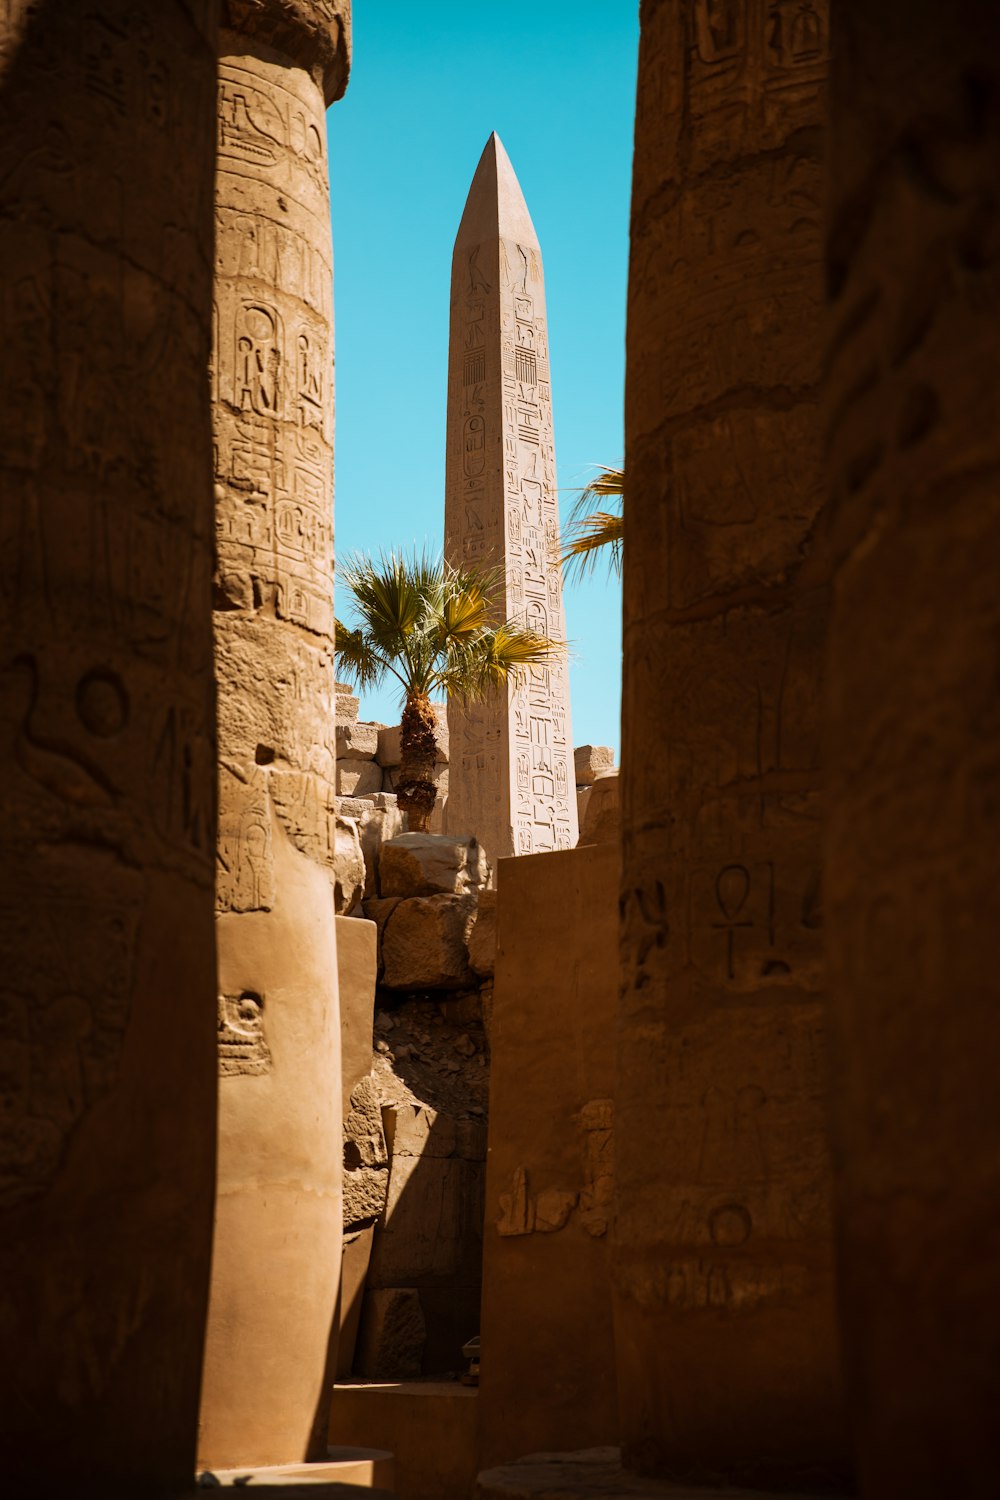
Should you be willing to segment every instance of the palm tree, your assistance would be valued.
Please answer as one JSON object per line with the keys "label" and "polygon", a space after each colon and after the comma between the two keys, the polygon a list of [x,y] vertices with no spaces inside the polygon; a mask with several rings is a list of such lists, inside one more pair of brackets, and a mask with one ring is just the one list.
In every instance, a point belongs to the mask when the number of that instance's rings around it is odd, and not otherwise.
{"label": "palm tree", "polygon": [[495,625],[494,599],[502,577],[498,570],[461,569],[423,555],[405,556],[394,551],[371,558],[361,553],[349,559],[338,573],[358,622],[353,628],[336,621],[337,665],[360,690],[379,685],[388,675],[396,678],[402,690],[401,761],[397,790],[399,807],[408,813],[410,831],[424,831],[437,798],[433,775],[436,756],[435,717],[430,695],[442,691],[467,703],[479,701],[506,687],[525,668],[553,660],[565,647],[510,620]]}
{"label": "palm tree", "polygon": [[[563,564],[568,577],[584,577],[595,568],[599,554],[610,552],[609,570],[620,576],[622,564],[623,533],[624,469],[600,465],[597,477],[582,489],[572,509],[564,535]],[[605,508],[593,509],[594,505],[603,501]],[[612,508],[606,507],[610,500]]]}

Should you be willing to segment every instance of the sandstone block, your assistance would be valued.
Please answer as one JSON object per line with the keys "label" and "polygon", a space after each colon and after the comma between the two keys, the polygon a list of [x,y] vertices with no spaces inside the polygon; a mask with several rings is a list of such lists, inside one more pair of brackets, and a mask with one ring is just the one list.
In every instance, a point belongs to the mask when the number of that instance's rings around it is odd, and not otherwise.
{"label": "sandstone block", "polygon": [[418,1292],[411,1288],[370,1289],[365,1295],[356,1361],[358,1373],[369,1379],[394,1379],[411,1378],[420,1375],[426,1335],[426,1329]]}
{"label": "sandstone block", "polygon": [[386,1167],[359,1166],[353,1169],[345,1170],[343,1184],[343,1224],[346,1231],[374,1223],[382,1214],[386,1199],[388,1175]]}
{"label": "sandstone block", "polygon": [[480,1193],[481,1169],[454,1158],[393,1155],[388,1192],[383,1218],[373,1246],[369,1285],[376,1287],[411,1283],[419,1285],[456,1275],[463,1254],[463,1226],[477,1221],[469,1196]]}
{"label": "sandstone block", "polygon": [[467,945],[476,905],[474,896],[438,894],[401,900],[384,927],[382,943],[383,982],[388,988],[409,990],[424,989],[451,989],[467,987],[472,979]]}
{"label": "sandstone block", "polygon": [[399,1156],[428,1157],[449,1157],[454,1153],[456,1144],[456,1123],[452,1116],[427,1108],[405,1104],[383,1107],[382,1118],[387,1147],[393,1159]]}
{"label": "sandstone block", "polygon": [[335,822],[334,890],[335,910],[338,915],[345,915],[359,903],[363,896],[365,884],[365,865],[357,823],[352,819],[337,815]]}
{"label": "sandstone block", "polygon": [[494,890],[480,890],[475,920],[469,938],[469,954],[471,966],[477,975],[484,977],[493,976],[497,941],[496,894]]}
{"label": "sandstone block", "polygon": [[427,833],[405,833],[383,844],[380,856],[380,887],[383,895],[414,897],[441,893],[464,895],[488,887],[491,882],[491,873],[482,848],[475,839],[465,839]]}
{"label": "sandstone block", "polygon": [[336,788],[338,796],[363,797],[367,795],[382,792],[382,770],[373,760],[349,760],[336,764]]}
{"label": "sandstone block", "polygon": [[359,711],[359,699],[354,694],[350,685],[339,683],[335,683],[336,701],[336,723],[338,728],[352,721],[357,719]]}
{"label": "sandstone block", "polygon": [[378,724],[358,721],[354,721],[336,725],[336,754],[338,762],[342,760],[371,760],[375,756],[380,730]]}
{"label": "sandstone block", "polygon": [[575,774],[577,786],[589,785],[599,778],[615,773],[614,752],[612,747],[585,745],[574,749]]}
{"label": "sandstone block", "polygon": [[372,806],[359,822],[361,845],[366,867],[365,896],[376,896],[379,892],[379,864],[382,847],[388,841],[396,838],[404,832],[405,825],[404,816],[397,807],[395,798],[385,798],[393,804],[385,809]]}
{"label": "sandstone block", "polygon": [[579,842],[582,846],[610,842],[616,842],[619,836],[620,818],[620,795],[618,774],[601,777],[591,786]]}
{"label": "sandstone block", "polygon": [[372,1223],[383,1213],[388,1185],[388,1154],[383,1128],[380,1104],[374,1080],[369,1074],[355,1085],[351,1094],[350,1109],[344,1127],[344,1226],[349,1229]]}
{"label": "sandstone block", "polygon": [[337,916],[336,925],[338,982],[340,1002],[342,1100],[345,1120],[351,1111],[351,1096],[358,1083],[370,1073],[372,1065],[372,1040],[375,990],[377,977],[377,930],[374,922],[355,916]]}

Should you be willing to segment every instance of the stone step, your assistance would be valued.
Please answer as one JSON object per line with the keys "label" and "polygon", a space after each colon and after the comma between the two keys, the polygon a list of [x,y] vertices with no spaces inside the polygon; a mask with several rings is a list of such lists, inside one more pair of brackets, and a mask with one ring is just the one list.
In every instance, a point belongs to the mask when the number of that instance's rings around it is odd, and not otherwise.
{"label": "stone step", "polygon": [[199,1486],[204,1489],[219,1486],[246,1486],[273,1496],[290,1495],[306,1487],[331,1496],[335,1500],[395,1500],[395,1465],[393,1452],[384,1449],[337,1446],[328,1448],[328,1460],[272,1466],[255,1466],[211,1471],[199,1476]]}
{"label": "stone step", "polygon": [[396,1485],[404,1500],[470,1500],[477,1467],[477,1390],[454,1381],[420,1380],[397,1382],[368,1382],[354,1379],[336,1383],[332,1394],[329,1437],[333,1443],[349,1441],[379,1443],[390,1446],[395,1456]]}
{"label": "stone step", "polygon": [[620,1450],[611,1446],[571,1452],[530,1454],[516,1461],[481,1472],[476,1481],[473,1500],[811,1500],[806,1494],[736,1489],[723,1484],[691,1485],[648,1478],[622,1469]]}

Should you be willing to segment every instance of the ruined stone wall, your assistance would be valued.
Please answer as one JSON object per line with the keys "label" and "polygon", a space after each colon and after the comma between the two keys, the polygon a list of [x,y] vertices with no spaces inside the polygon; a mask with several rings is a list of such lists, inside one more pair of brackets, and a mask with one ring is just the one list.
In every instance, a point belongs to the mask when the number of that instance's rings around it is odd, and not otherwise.
{"label": "ruined stone wall", "polygon": [[613,1196],[614,1050],[609,1041],[614,1029],[618,987],[617,916],[617,845],[607,845],[500,862],[497,908],[497,954],[491,1030],[490,1125],[483,1249],[482,1366],[480,1389],[480,1468],[530,1452],[580,1448],[615,1442],[618,1434],[609,1235]]}
{"label": "ruined stone wall", "polygon": [[625,1460],[647,1471],[713,1473],[744,1480],[836,1473],[842,1459],[825,1093],[825,1016],[821,980],[819,708],[828,604],[818,406],[822,337],[821,239],[827,22],[826,4],[786,0],[646,1],[642,7],[628,312],[625,467],[629,475],[624,591],[622,963],[618,1117],[617,1339]]}
{"label": "ruined stone wall", "polygon": [[213,876],[215,789],[211,623],[211,441],[207,371],[210,344],[215,4],[210,0],[3,0],[0,10],[0,715],[4,761],[0,770],[0,1218],[2,1463],[6,1482],[50,1492],[70,1474],[112,1487],[141,1478],[150,1491],[185,1487],[190,1478],[210,1251],[215,1119]]}
{"label": "ruined stone wall", "polygon": [[1000,986],[995,954],[997,851],[999,847],[997,645],[1000,634],[1000,358],[997,323],[1000,276],[1000,10],[969,0],[947,6],[838,0],[835,15],[828,279],[833,311],[828,352],[827,431],[836,574],[827,697],[830,809],[824,873],[833,1033],[842,1326],[863,1493],[971,1493],[993,1487],[1000,1319],[994,1249],[1000,1236],[1000,1147],[996,1061],[1000,1051]]}
{"label": "ruined stone wall", "polygon": [[340,1071],[333,866],[335,853],[332,492],[333,390],[332,282],[325,107],[346,87],[349,0],[229,0],[220,40],[216,204],[215,398],[217,567],[215,625],[219,707],[220,803],[218,878],[220,1125],[219,1195],[200,1445],[206,1467],[289,1462],[321,1451],[325,1414],[320,1408],[334,1317],[341,1228],[341,1109],[330,1082]]}

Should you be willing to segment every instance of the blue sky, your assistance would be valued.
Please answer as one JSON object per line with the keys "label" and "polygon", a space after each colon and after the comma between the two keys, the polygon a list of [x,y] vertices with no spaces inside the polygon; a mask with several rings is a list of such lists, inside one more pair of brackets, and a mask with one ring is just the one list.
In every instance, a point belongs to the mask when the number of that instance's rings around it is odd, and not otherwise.
{"label": "blue sky", "polygon": [[[498,131],[517,173],[541,244],[545,271],[560,504],[564,516],[595,463],[617,464],[622,458],[625,300],[635,72],[638,38],[637,5],[627,0],[546,0],[499,5],[487,0],[444,0],[420,7],[411,0],[354,0],[355,58],[347,96],[329,112],[337,357],[336,513],[338,554],[416,543],[440,550],[442,544],[450,262],[453,242],[475,166],[491,130]],[[566,586],[574,742],[619,745],[621,587],[602,570],[591,582]],[[398,698],[390,689],[363,697],[363,716],[397,722]]]}

